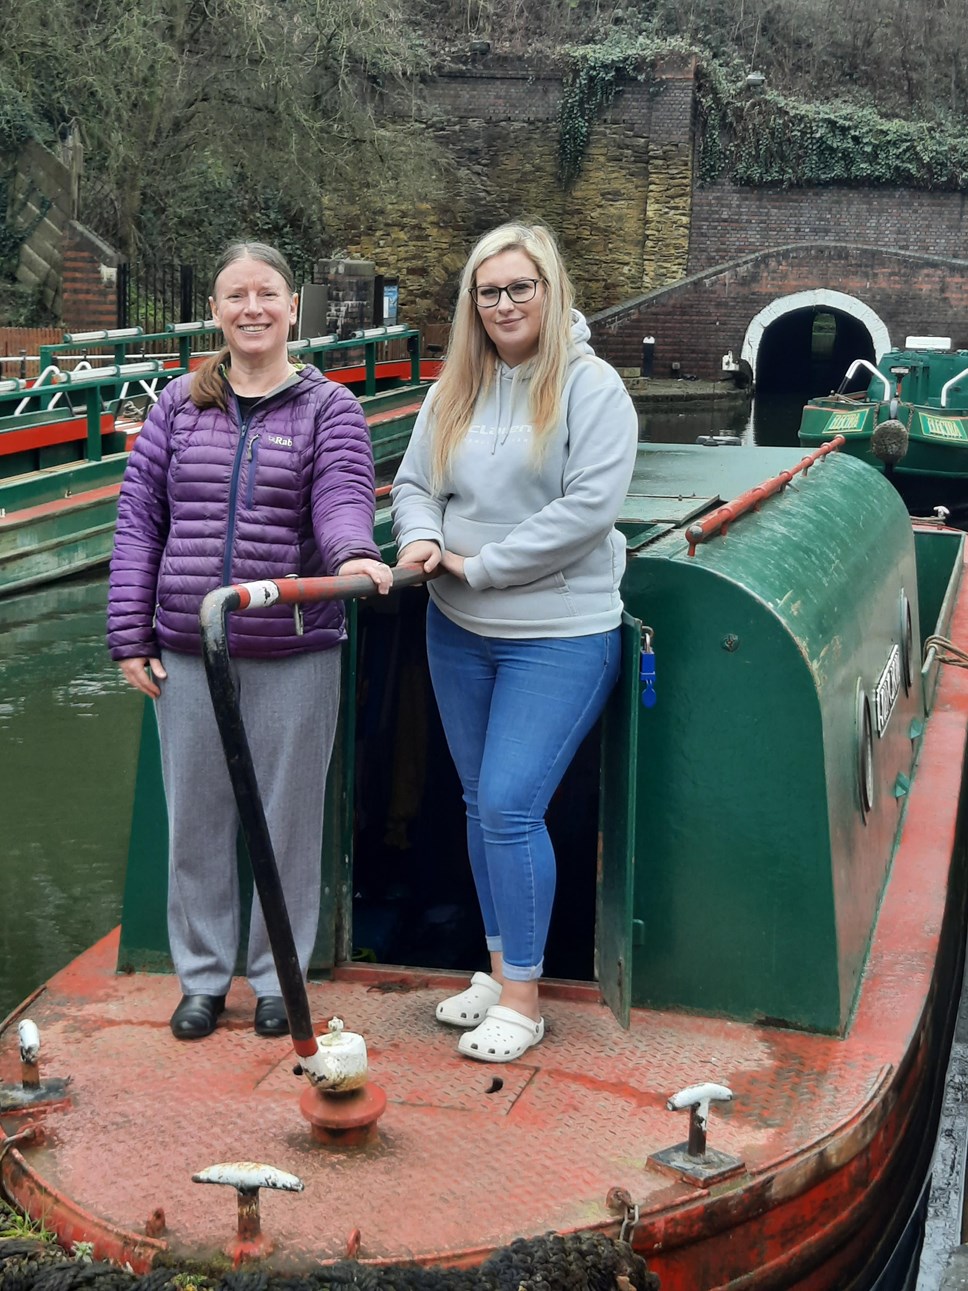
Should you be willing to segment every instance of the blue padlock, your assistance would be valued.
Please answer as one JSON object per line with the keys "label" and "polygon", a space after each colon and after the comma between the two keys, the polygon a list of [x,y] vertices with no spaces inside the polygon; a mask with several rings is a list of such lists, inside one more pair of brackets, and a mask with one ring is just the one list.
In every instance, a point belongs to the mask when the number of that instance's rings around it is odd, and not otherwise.
{"label": "blue padlock", "polygon": [[642,685],[641,700],[644,707],[651,708],[655,706],[657,699],[655,684],[656,673],[655,668],[655,657],[652,645],[654,634],[652,629],[648,627],[642,627],[642,648],[640,658],[640,666],[639,679]]}

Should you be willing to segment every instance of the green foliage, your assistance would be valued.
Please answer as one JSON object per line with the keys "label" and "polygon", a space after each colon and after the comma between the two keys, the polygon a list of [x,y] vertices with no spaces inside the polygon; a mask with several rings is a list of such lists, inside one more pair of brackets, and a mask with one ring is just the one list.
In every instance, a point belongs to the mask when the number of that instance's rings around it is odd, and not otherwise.
{"label": "green foliage", "polygon": [[33,1239],[52,1244],[55,1240],[53,1233],[48,1230],[42,1222],[34,1222],[0,1199],[0,1240]]}
{"label": "green foliage", "polygon": [[99,214],[110,216],[114,228],[95,227],[132,258],[188,257],[183,244],[222,243],[257,226],[267,232],[294,225],[316,236],[323,202],[341,192],[361,202],[388,183],[412,192],[433,192],[433,167],[422,139],[410,126],[415,83],[427,65],[425,49],[407,19],[404,0],[45,0],[45,5],[0,5],[0,83],[20,96],[40,136],[53,140],[73,120],[83,133],[85,187],[97,193]]}
{"label": "green foliage", "polygon": [[728,99],[706,100],[699,178],[707,183],[724,174],[735,183],[754,186],[883,185],[932,190],[962,190],[968,187],[968,133],[964,120],[950,125],[884,117],[873,108],[841,103],[827,104],[808,103],[775,93],[759,96],[733,95]]}
{"label": "green foliage", "polygon": [[23,95],[0,76],[0,157],[15,156],[26,142],[36,131],[36,124]]}
{"label": "green foliage", "polygon": [[[968,123],[963,117],[939,114],[933,120],[909,120],[883,114],[870,104],[813,102],[776,91],[756,95],[746,87],[746,70],[737,57],[692,45],[698,60],[697,89],[700,123],[699,179],[705,184],[723,178],[748,186],[878,185],[960,191],[968,188]],[[625,83],[635,80],[662,88],[652,75],[656,60],[670,53],[690,50],[689,42],[648,33],[634,38],[620,31],[601,44],[569,48],[559,122],[559,171],[562,181],[569,184],[580,172],[591,129]]]}
{"label": "green foliage", "polygon": [[564,88],[559,113],[559,138],[558,161],[559,178],[566,185],[572,182],[580,173],[592,128],[600,113],[611,104],[621,85],[631,80],[643,80],[652,69],[637,41],[612,40],[601,45],[574,47],[566,51],[571,63],[563,81]]}

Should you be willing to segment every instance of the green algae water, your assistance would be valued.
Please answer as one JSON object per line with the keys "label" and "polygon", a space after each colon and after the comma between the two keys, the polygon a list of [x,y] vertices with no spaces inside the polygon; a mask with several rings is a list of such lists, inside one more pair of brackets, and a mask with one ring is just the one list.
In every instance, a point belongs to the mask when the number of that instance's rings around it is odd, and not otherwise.
{"label": "green algae water", "polygon": [[143,699],[124,683],[104,644],[104,621],[107,581],[103,575],[60,583],[0,601],[0,1019],[53,974],[119,922]]}

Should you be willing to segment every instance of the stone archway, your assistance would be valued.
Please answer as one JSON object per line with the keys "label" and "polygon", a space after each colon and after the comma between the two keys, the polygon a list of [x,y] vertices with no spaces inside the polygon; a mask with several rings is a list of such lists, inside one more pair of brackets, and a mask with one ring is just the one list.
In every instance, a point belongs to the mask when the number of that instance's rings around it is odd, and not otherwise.
{"label": "stone archway", "polygon": [[872,309],[857,298],[837,291],[820,288],[798,292],[778,298],[756,314],[747,327],[742,348],[741,359],[747,362],[755,380],[758,354],[763,337],[770,325],[787,315],[800,310],[826,309],[848,315],[863,325],[869,332],[877,361],[892,346],[887,325]]}

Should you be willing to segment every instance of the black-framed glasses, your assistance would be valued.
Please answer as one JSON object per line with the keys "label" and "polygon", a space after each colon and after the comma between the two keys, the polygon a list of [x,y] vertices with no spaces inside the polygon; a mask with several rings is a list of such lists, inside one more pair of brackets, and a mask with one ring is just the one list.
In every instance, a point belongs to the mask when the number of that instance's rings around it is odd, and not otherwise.
{"label": "black-framed glasses", "polygon": [[515,304],[523,304],[533,299],[536,294],[537,286],[541,279],[522,278],[504,286],[496,286],[470,287],[469,292],[476,305],[482,308],[492,308],[498,304],[502,293],[506,293],[510,301]]}

